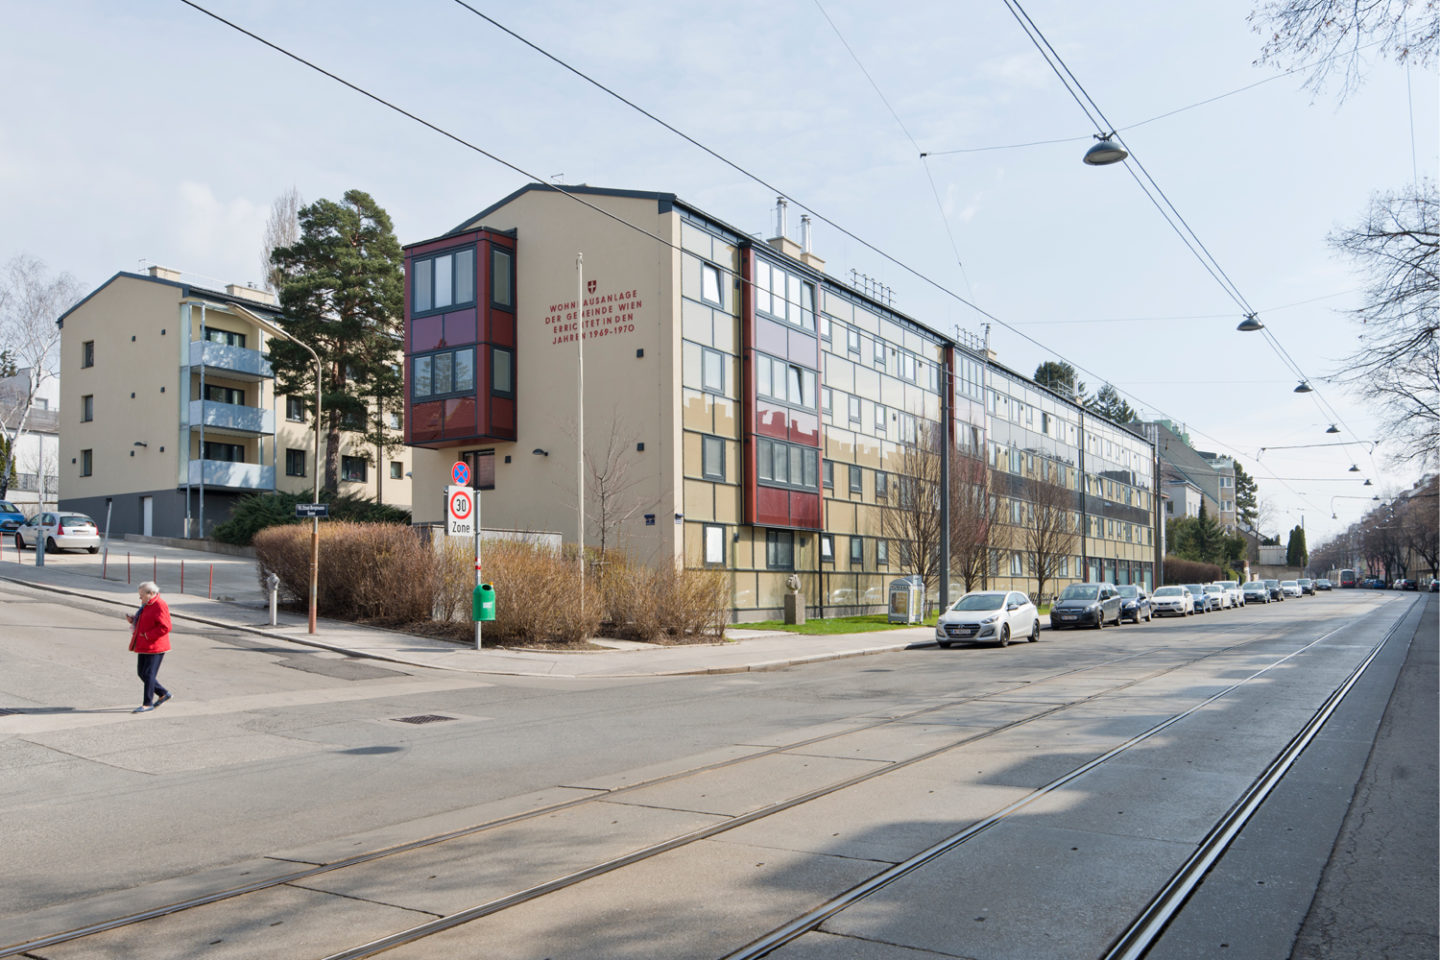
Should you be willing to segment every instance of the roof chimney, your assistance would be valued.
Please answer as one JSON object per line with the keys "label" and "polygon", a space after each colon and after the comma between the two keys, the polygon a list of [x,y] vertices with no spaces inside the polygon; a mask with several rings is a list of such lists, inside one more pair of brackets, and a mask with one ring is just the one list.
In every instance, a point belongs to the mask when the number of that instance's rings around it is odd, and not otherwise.
{"label": "roof chimney", "polygon": [[276,295],[267,290],[238,284],[227,284],[225,289],[227,294],[235,298],[248,300],[269,305],[278,305],[278,299]]}
{"label": "roof chimney", "polygon": [[803,262],[820,272],[824,271],[825,261],[811,252],[812,238],[812,223],[810,215],[801,215],[801,258]]}
{"label": "roof chimney", "polygon": [[788,239],[786,232],[787,226],[786,217],[788,202],[783,196],[778,196],[776,203],[776,236],[767,241],[770,246],[783,254],[796,259],[800,259],[802,251],[799,245]]}
{"label": "roof chimney", "polygon": [[158,265],[152,265],[147,268],[149,276],[163,280],[179,282],[181,276],[180,271]]}

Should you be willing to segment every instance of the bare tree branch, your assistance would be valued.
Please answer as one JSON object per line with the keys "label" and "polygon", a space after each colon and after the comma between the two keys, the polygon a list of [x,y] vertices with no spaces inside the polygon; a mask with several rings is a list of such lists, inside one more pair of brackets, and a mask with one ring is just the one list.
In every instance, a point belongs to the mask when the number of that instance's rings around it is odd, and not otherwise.
{"label": "bare tree branch", "polygon": [[1360,86],[1366,69],[1361,55],[1367,47],[1378,45],[1378,54],[1399,63],[1426,67],[1434,58],[1440,43],[1440,0],[1272,0],[1258,4],[1248,18],[1254,30],[1265,38],[1257,63],[1286,67],[1311,61],[1305,86],[1318,94],[1331,79],[1338,79],[1340,100]]}

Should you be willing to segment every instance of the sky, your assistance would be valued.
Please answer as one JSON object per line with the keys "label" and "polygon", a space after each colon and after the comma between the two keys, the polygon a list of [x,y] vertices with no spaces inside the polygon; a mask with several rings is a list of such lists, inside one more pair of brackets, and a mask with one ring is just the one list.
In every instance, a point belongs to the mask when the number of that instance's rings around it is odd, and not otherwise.
{"label": "sky", "polygon": [[[1373,411],[1328,378],[1341,371],[1359,329],[1344,313],[1362,303],[1364,279],[1326,243],[1327,235],[1359,220],[1372,194],[1437,175],[1440,103],[1436,73],[1370,58],[1364,84],[1347,98],[1256,63],[1262,40],[1246,19],[1252,4],[1230,0],[1025,1],[1026,11],[1135,154],[1126,165],[1088,167],[1079,160],[1095,130],[1000,0],[883,4],[868,0],[733,0],[730,4],[550,1],[469,5],[701,142],[728,162],[703,152],[451,0],[196,0],[211,11],[444,129],[466,146],[278,53],[178,0],[0,2],[9,40],[0,70],[0,262],[24,253],[95,288],[115,273],[161,263],[204,285],[259,281],[263,230],[273,200],[293,186],[307,202],[362,188],[389,212],[402,244],[437,236],[533,179],[669,193],[746,232],[772,237],[776,191],[789,197],[792,236],[804,210],[815,216],[813,249],[842,280],[853,269],[891,287],[894,308],[942,332],[985,332],[1002,363],[1027,375],[1050,358],[1072,363],[1092,392],[1109,381],[1144,415],[1182,423],[1197,448],[1234,456],[1259,483],[1266,533],[1304,524],[1312,547],[1418,477],[1389,463]],[[1244,310],[1192,254],[1125,170],[1138,159],[1328,405],[1292,391],[1298,379],[1259,335],[1235,332]],[[1340,440],[1351,446],[1279,450]]]}

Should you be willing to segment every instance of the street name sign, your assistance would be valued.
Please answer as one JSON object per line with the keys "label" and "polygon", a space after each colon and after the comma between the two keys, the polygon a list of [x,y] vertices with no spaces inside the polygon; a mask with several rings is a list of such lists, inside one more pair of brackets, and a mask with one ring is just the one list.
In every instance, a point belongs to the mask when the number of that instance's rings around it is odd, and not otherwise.
{"label": "street name sign", "polygon": [[295,508],[297,518],[328,518],[328,508],[330,506],[326,503],[296,503]]}

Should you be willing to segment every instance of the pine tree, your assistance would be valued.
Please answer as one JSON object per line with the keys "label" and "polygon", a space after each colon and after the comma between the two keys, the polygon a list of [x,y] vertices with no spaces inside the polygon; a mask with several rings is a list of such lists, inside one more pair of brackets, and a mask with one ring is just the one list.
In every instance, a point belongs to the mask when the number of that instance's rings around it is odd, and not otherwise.
{"label": "pine tree", "polygon": [[1052,391],[1082,404],[1086,401],[1086,384],[1078,379],[1076,371],[1071,364],[1061,361],[1047,361],[1037,366],[1033,378],[1036,383]]}
{"label": "pine tree", "polygon": [[1290,533],[1287,545],[1287,566],[1292,567],[1305,568],[1308,564],[1308,553],[1306,545],[1305,529],[1297,524]]}
{"label": "pine tree", "polygon": [[1112,385],[1107,382],[1092,399],[1085,401],[1085,406],[1092,411],[1119,424],[1125,424],[1138,420],[1138,416]]}
{"label": "pine tree", "polygon": [[1253,528],[1258,521],[1258,488],[1255,480],[1245,472],[1239,461],[1234,460],[1235,488],[1235,500],[1238,519]]}
{"label": "pine tree", "polygon": [[[339,487],[342,429],[362,430],[368,443],[384,448],[397,440],[378,411],[395,409],[394,400],[402,394],[403,375],[396,361],[403,319],[403,254],[387,213],[365,192],[351,189],[339,203],[323,199],[300,210],[300,239],[291,246],[276,248],[271,257],[281,274],[282,327],[319,353],[323,372],[321,387],[326,442],[324,484],[334,491]],[[268,345],[278,391],[310,400],[314,395],[314,365],[307,353],[295,344],[274,337]]]}

